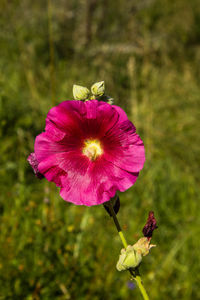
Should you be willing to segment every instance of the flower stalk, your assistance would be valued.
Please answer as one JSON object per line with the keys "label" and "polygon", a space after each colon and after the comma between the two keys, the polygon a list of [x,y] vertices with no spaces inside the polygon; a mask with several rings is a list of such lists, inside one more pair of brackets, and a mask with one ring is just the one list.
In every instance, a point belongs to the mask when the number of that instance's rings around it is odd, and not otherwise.
{"label": "flower stalk", "polygon": [[[137,284],[139,289],[140,289],[141,295],[142,295],[144,300],[149,300],[149,298],[145,288],[142,281],[141,277],[139,273],[139,269],[138,268],[132,269],[130,267],[129,271],[131,275],[131,278],[135,280]],[[128,244],[123,233],[120,225],[112,205],[111,201],[108,202],[108,203],[110,211],[111,214],[116,227],[123,245],[125,248],[126,249],[128,245]]]}

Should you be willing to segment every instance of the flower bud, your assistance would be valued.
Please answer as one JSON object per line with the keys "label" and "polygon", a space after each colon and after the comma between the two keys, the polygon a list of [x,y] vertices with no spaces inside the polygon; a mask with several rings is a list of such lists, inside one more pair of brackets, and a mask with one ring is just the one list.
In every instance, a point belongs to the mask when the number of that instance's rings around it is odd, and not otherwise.
{"label": "flower bud", "polygon": [[41,179],[44,178],[44,175],[39,172],[38,168],[39,162],[37,161],[35,153],[30,153],[30,154],[27,159],[27,160],[31,166],[37,178]]}
{"label": "flower bud", "polygon": [[97,82],[92,85],[91,90],[91,91],[93,95],[99,97],[97,96],[101,96],[104,95],[105,91],[105,86],[104,81],[100,81],[102,82]]}
{"label": "flower bud", "polygon": [[146,238],[151,239],[152,235],[153,235],[153,231],[158,228],[157,223],[157,221],[154,215],[154,212],[152,211],[150,211],[149,214],[147,221],[142,231],[144,235],[144,237],[148,237]]}
{"label": "flower bud", "polygon": [[85,100],[89,97],[90,91],[85,87],[77,85],[73,85],[73,95],[75,100]]}
{"label": "flower bud", "polygon": [[133,246],[131,246],[129,245],[126,249],[122,249],[121,252],[119,259],[117,263],[116,267],[118,271],[123,271],[131,268],[135,268],[139,265],[142,260],[142,255],[136,251],[134,250]]}
{"label": "flower bud", "polygon": [[110,105],[114,104],[114,99],[108,96],[107,97],[107,103],[112,104]]}
{"label": "flower bud", "polygon": [[146,237],[142,237],[144,238],[140,238],[133,246],[128,245],[126,249],[122,249],[120,254],[119,259],[116,266],[117,270],[120,271],[126,270],[131,268],[135,268],[140,264],[142,260],[142,256],[146,256],[149,252],[149,250],[153,247],[155,247],[155,245],[150,245],[150,240]]}

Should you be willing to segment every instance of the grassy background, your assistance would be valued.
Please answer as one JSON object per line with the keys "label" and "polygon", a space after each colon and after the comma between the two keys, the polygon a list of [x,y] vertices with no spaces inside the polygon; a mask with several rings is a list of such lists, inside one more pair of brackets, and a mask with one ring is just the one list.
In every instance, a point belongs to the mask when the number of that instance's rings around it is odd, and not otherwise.
{"label": "grassy background", "polygon": [[199,283],[200,279],[199,239],[200,231],[199,147],[200,139],[199,131],[200,87],[200,6],[198,0],[149,0],[133,1],[117,0],[113,1],[79,0],[63,1],[15,0],[11,2],[0,0],[0,190],[0,299],[40,299],[44,300],[55,299],[104,299],[141,299],[137,289],[130,290],[127,285],[129,278],[128,272],[118,273],[115,268],[121,245],[112,221],[101,206],[88,208],[76,206],[65,202],[60,198],[58,188],[44,180],[40,181],[35,178],[26,160],[29,153],[33,151],[34,137],[44,129],[46,113],[52,106],[66,99],[72,99],[72,87],[73,83],[89,86],[96,81],[105,80],[108,94],[115,98],[115,103],[123,107],[135,125],[145,144],[147,160],[136,185],[128,191],[120,195],[121,203],[119,218],[129,242],[133,243],[139,238],[149,210],[154,210],[160,228],[154,234],[153,243],[158,244],[145,259],[140,269],[147,289],[152,299],[184,299],[200,299]]}

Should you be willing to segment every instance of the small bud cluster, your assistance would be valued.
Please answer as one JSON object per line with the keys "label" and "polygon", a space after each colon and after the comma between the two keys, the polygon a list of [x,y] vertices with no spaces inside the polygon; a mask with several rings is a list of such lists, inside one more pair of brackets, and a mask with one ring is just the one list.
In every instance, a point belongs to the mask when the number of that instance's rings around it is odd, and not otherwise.
{"label": "small bud cluster", "polygon": [[100,101],[104,101],[110,104],[113,104],[113,98],[109,97],[110,96],[105,95],[105,85],[104,81],[94,83],[91,87],[91,93],[90,90],[88,88],[78,85],[73,85],[73,95],[75,100],[87,101],[90,100],[95,99]]}

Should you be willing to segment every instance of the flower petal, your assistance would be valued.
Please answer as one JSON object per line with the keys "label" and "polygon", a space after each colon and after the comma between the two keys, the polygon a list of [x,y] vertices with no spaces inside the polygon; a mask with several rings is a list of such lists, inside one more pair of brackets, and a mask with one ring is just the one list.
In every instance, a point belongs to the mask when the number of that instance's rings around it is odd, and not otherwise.
{"label": "flower petal", "polygon": [[[88,163],[83,164],[83,158],[79,157],[80,158],[76,157],[76,163],[70,167],[69,171],[66,177],[62,177],[62,187],[60,193],[62,198],[67,201],[72,202],[78,205],[85,205],[89,206],[93,205],[97,205],[107,201],[114,196],[117,190],[124,191],[133,185],[136,180],[138,176],[138,173],[133,173],[127,172],[117,167],[111,163],[107,161],[102,158],[95,162],[88,161]],[[70,165],[73,164],[70,160],[69,162]],[[70,153],[70,159],[73,159]]]}
{"label": "flower petal", "polygon": [[48,133],[49,132],[44,132],[42,133],[36,137],[35,144],[35,152],[37,160],[40,162],[50,156],[57,153],[65,153],[73,150],[80,151],[80,148],[82,144],[82,140],[72,135],[69,136],[65,135],[65,137],[60,141],[54,141]]}
{"label": "flower petal", "polygon": [[111,131],[109,136],[104,136],[103,143],[105,148],[104,155],[105,159],[111,162],[117,166],[127,171],[132,172],[139,172],[143,167],[145,160],[145,154],[143,142],[139,136],[135,132],[135,128],[130,121],[127,120],[119,124],[119,127]]}
{"label": "flower petal", "polygon": [[128,120],[127,114],[125,112],[121,107],[114,105],[111,106],[118,112],[119,116],[119,121],[120,123]]}

